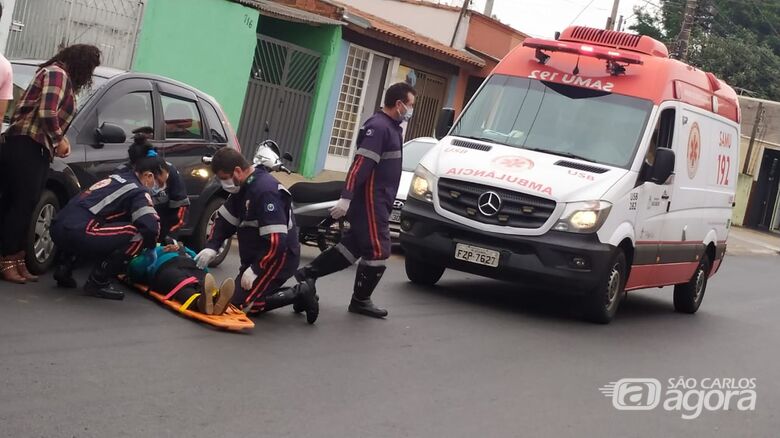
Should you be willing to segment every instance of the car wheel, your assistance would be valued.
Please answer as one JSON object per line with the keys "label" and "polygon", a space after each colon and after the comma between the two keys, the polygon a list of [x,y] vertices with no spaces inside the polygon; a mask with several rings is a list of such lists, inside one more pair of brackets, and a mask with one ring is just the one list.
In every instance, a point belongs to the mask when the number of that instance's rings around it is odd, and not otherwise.
{"label": "car wheel", "polygon": [[610,267],[600,281],[597,287],[588,293],[585,298],[586,302],[585,318],[589,321],[601,324],[608,324],[614,317],[621,301],[624,295],[627,273],[627,264],[625,255],[622,249],[617,249]]}
{"label": "car wheel", "polygon": [[[211,200],[205,207],[193,236],[192,243],[193,247],[198,251],[202,250],[206,245],[208,238],[212,231],[217,215],[217,211],[224,203],[225,199],[218,197]],[[217,257],[212,262],[209,267],[217,267],[224,261],[228,254],[232,245],[232,239],[227,239],[222,244],[219,249]]]}
{"label": "car wheel", "polygon": [[701,304],[706,288],[711,265],[708,255],[704,254],[694,274],[689,282],[684,284],[676,285],[674,289],[674,308],[676,312],[692,314],[696,312]]}
{"label": "car wheel", "polygon": [[28,233],[26,253],[26,260],[28,269],[35,274],[42,274],[52,265],[55,258],[56,248],[51,237],[50,228],[55,217],[60,208],[59,200],[54,193],[49,190],[44,190],[40,199],[33,212],[32,219]]}
{"label": "car wheel", "polygon": [[433,286],[440,280],[445,270],[445,267],[431,264],[409,256],[408,254],[405,258],[405,269],[408,279],[415,284],[427,286]]}

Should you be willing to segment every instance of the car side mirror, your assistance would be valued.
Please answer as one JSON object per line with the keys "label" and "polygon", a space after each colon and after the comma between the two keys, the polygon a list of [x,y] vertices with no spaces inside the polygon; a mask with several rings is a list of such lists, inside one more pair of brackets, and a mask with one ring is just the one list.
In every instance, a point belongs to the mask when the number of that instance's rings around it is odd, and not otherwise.
{"label": "car side mirror", "polygon": [[455,113],[454,109],[450,108],[443,108],[440,113],[438,119],[435,131],[435,136],[439,141],[446,136],[449,132],[453,125],[454,121]]}
{"label": "car side mirror", "polygon": [[292,162],[294,158],[293,157],[289,152],[285,152],[282,157],[285,161]]}
{"label": "car side mirror", "polygon": [[124,143],[126,140],[126,134],[122,128],[113,124],[104,122],[100,127],[96,129],[96,136],[97,144],[92,146],[98,148],[102,148],[106,144]]}
{"label": "car side mirror", "polygon": [[676,158],[673,149],[658,147],[655,153],[654,163],[651,169],[649,181],[653,183],[661,185],[665,184],[674,171]]}

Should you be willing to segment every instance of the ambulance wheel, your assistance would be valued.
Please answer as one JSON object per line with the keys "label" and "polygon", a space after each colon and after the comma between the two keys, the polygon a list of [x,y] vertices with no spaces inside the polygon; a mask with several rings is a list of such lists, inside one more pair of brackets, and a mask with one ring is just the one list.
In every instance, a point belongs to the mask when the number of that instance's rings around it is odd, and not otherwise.
{"label": "ambulance wheel", "polygon": [[34,274],[43,274],[53,263],[56,253],[56,249],[51,237],[50,228],[53,220],[60,208],[59,200],[53,192],[49,190],[44,190],[40,199],[33,212],[31,224],[28,232],[26,254],[26,260],[28,269]]}
{"label": "ambulance wheel", "polygon": [[708,255],[704,254],[694,274],[688,283],[676,285],[674,289],[674,308],[676,312],[692,314],[696,312],[700,306],[705,293],[711,265]]}
{"label": "ambulance wheel", "polygon": [[600,281],[597,287],[590,291],[585,298],[586,300],[585,319],[591,322],[602,324],[608,324],[614,318],[624,293],[627,276],[627,264],[625,255],[622,249],[618,248],[616,253],[613,258],[610,267]]}
{"label": "ambulance wheel", "polygon": [[445,267],[435,265],[422,261],[407,254],[405,258],[405,269],[408,279],[415,284],[427,286],[433,286],[440,280],[445,270]]}
{"label": "ambulance wheel", "polygon": [[[225,199],[220,197],[216,197],[207,204],[199,221],[192,238],[192,245],[199,251],[205,248],[208,238],[211,233],[217,214],[217,210],[224,204]],[[217,267],[224,261],[228,254],[232,245],[232,239],[227,239],[220,248],[217,256],[208,267]]]}

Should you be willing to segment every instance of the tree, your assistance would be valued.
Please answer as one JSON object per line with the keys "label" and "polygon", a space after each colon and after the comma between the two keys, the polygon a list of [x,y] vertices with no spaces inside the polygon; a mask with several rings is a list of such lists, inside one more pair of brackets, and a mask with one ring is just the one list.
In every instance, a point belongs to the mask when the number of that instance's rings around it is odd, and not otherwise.
{"label": "tree", "polygon": [[[780,100],[780,86],[776,83],[780,69],[780,35],[777,29],[780,25],[780,0],[698,0],[689,50],[689,63],[703,70],[710,71],[731,85],[748,90],[758,97]],[[659,7],[654,10],[635,8],[637,22],[629,28],[636,33],[649,36],[665,43],[671,49],[680,29],[685,1],[681,0],[659,0]]]}

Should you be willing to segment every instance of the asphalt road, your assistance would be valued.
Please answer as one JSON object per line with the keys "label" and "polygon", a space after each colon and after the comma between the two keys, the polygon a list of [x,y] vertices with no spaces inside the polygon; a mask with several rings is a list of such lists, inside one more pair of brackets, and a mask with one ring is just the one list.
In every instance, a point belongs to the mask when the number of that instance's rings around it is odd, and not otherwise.
{"label": "asphalt road", "polygon": [[[437,288],[422,289],[406,283],[402,257],[395,255],[375,299],[391,311],[385,322],[346,313],[354,272],[339,273],[319,281],[322,309],[320,320],[313,327],[286,308],[256,319],[256,328],[249,334],[224,333],[190,322],[133,292],[122,302],[100,300],[54,289],[50,278],[37,285],[0,285],[0,437],[502,437],[531,436],[570,437],[777,436],[780,395],[780,303],[778,257],[730,257],[710,284],[701,311],[693,316],[672,313],[671,289],[631,293],[613,324],[604,327],[579,321],[576,300],[448,271]],[[598,388],[622,378],[657,378],[664,384],[680,375],[689,378],[755,378],[756,410],[705,410],[694,420],[682,420],[680,411],[665,411],[663,405],[648,411],[619,411]],[[234,254],[216,274],[221,278],[236,267]]]}

